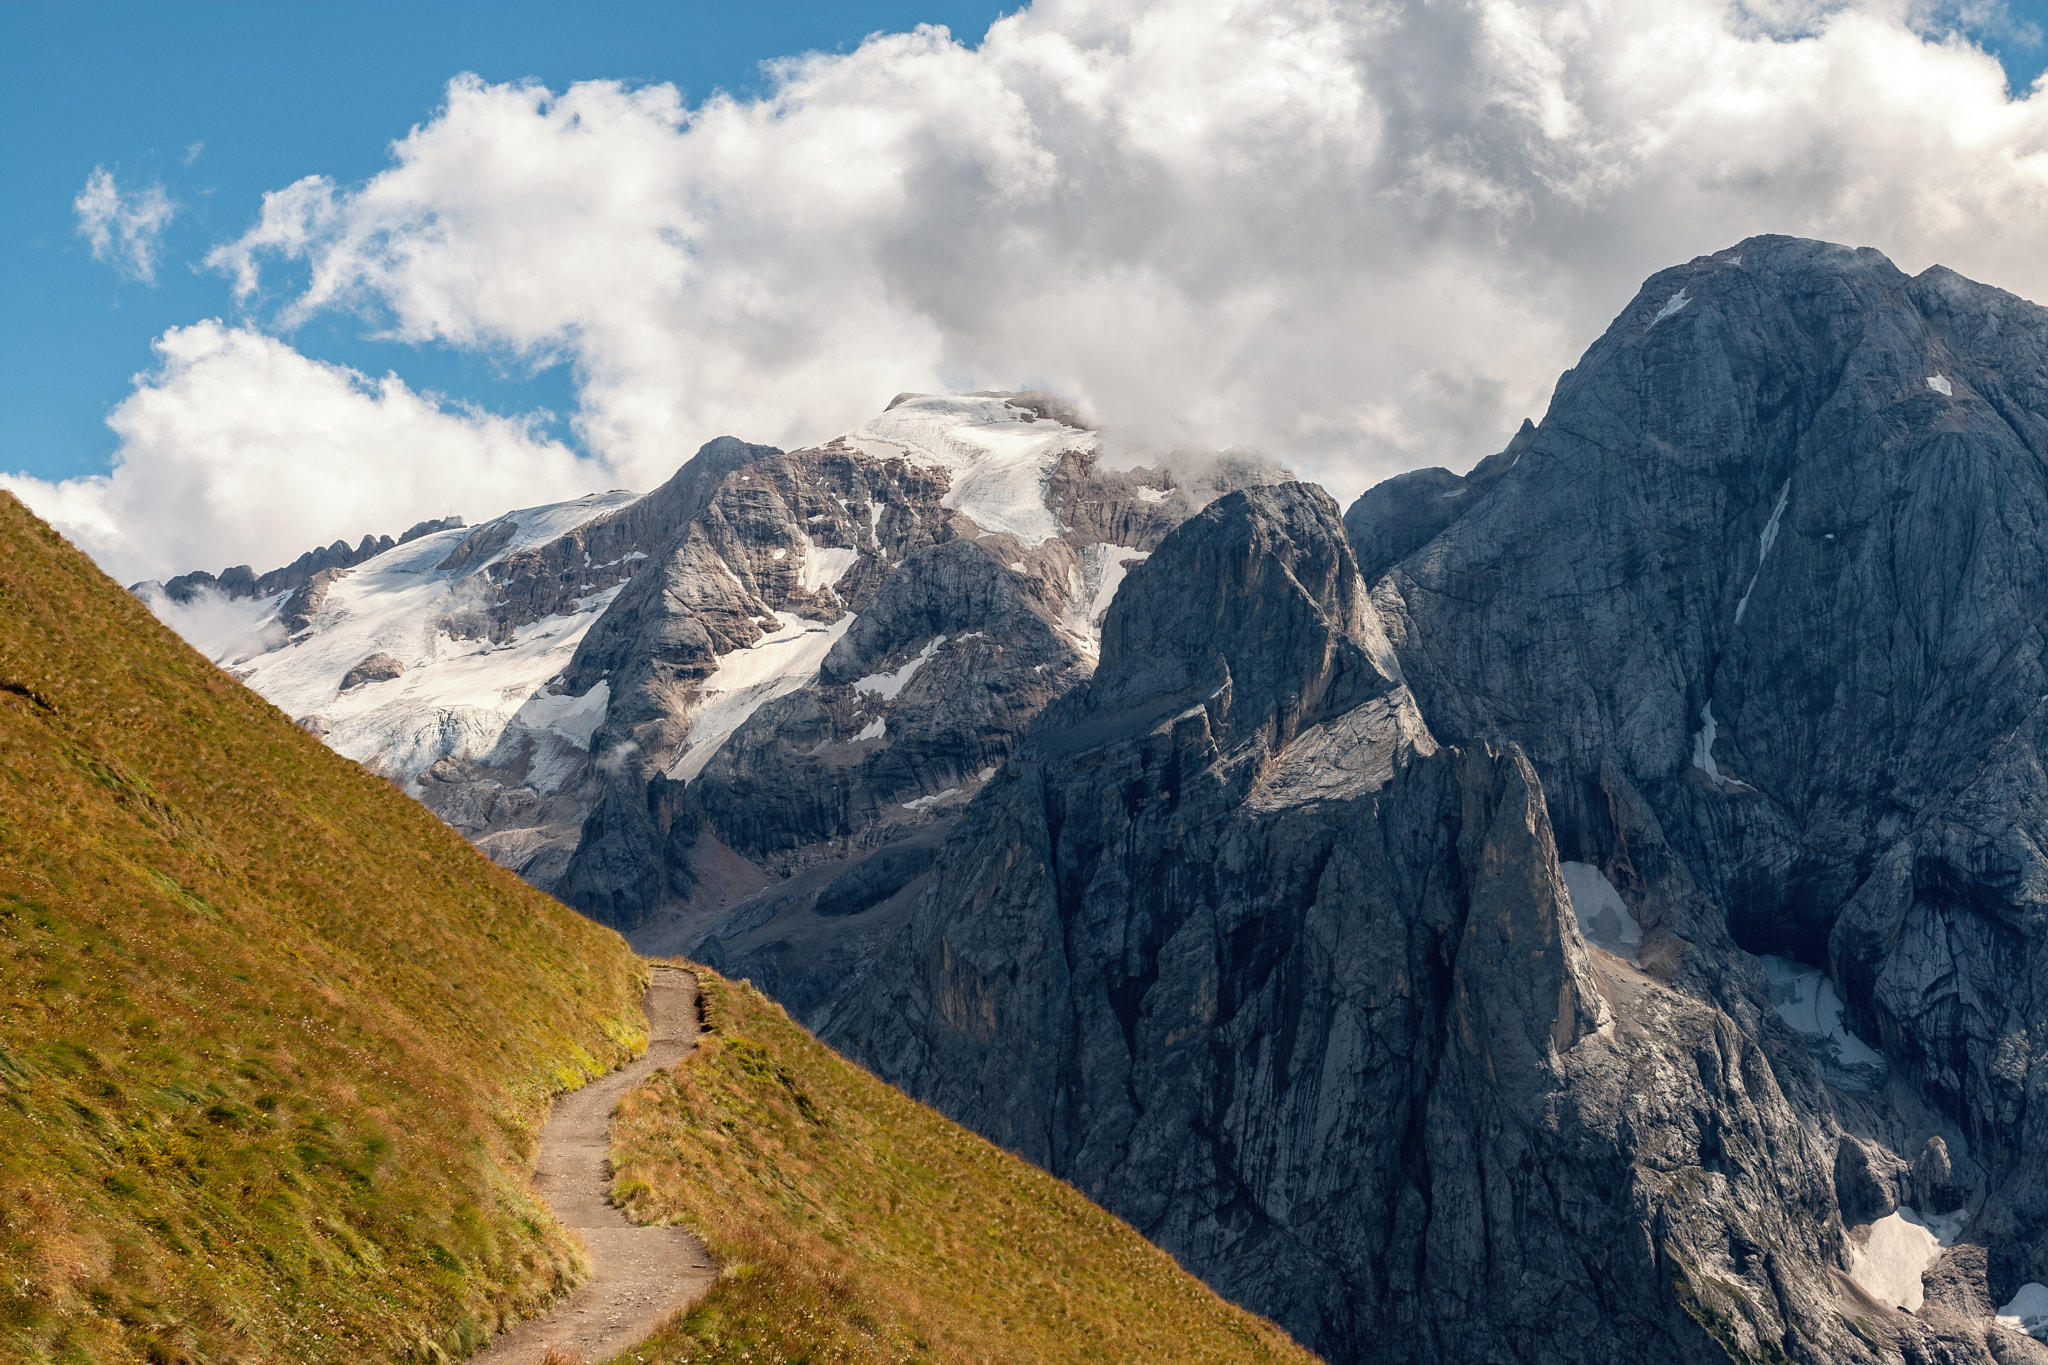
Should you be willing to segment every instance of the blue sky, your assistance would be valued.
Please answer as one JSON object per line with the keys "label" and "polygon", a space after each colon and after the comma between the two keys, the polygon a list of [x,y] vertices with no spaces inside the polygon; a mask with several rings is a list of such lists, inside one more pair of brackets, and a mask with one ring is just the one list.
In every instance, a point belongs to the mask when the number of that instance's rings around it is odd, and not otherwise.
{"label": "blue sky", "polygon": [[[316,172],[348,184],[385,168],[389,143],[435,112],[450,76],[469,70],[493,82],[535,77],[556,90],[587,77],[675,83],[694,104],[717,88],[744,95],[762,88],[761,62],[806,50],[847,51],[872,32],[939,23],[972,42],[1004,7],[967,0],[776,0],[772,3],[533,3],[529,0],[313,3],[52,3],[6,0],[0,14],[0,278],[0,468],[54,479],[104,470],[117,442],[102,420],[152,361],[150,342],[167,327],[235,313],[226,278],[197,266],[211,246],[239,235],[256,219],[262,193]],[[570,411],[575,403],[566,366],[534,373],[486,355],[371,341],[361,320],[345,314],[317,317],[292,336],[299,350],[377,375],[396,368],[409,383],[500,410]],[[159,180],[177,206],[154,285],[124,279],[92,256],[71,204],[97,165],[111,171],[124,190]]]}

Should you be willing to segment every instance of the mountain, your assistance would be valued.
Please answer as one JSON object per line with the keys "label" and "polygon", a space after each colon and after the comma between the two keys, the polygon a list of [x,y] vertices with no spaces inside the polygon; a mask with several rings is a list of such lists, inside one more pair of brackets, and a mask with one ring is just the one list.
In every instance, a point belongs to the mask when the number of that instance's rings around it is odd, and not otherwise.
{"label": "mountain", "polygon": [[859,887],[792,877],[699,931],[703,956],[766,984],[824,1039],[936,1107],[1081,1186],[1234,1300],[1269,1315],[1331,1361],[2048,1360],[2048,1151],[2042,1119],[2044,898],[2041,603],[2048,564],[2048,311],[1938,268],[1909,279],[1876,252],[1761,237],[1653,277],[1558,387],[1546,417],[1466,475],[1421,470],[1372,489],[1343,517],[1318,489],[1286,484],[1231,493],[1175,529],[1123,580],[1104,623],[1099,667],[1048,706],[901,888],[876,901]]}
{"label": "mountain", "polygon": [[1286,477],[1254,456],[1183,457],[1161,467],[1105,468],[1094,432],[1044,394],[904,395],[854,433],[793,453],[721,437],[646,497],[617,492],[509,514],[472,528],[423,526],[386,550],[303,574],[190,575],[135,590],[212,657],[338,750],[401,783],[496,860],[656,952],[676,948],[725,907],[788,876],[877,861],[865,877],[901,880],[1010,751],[1037,711],[1094,667],[1100,619],[1124,574],[1185,517],[1224,491]]}
{"label": "mountain", "polygon": [[530,1197],[525,1176],[549,1096],[607,1068],[644,1042],[641,968],[621,940],[488,863],[413,800],[333,753],[171,636],[137,603],[8,496],[0,498],[0,1359],[118,1361],[440,1359],[469,1353],[503,1321],[542,1307],[581,1273],[581,1251]]}
{"label": "mountain", "polygon": [[[1371,489],[1347,511],[1257,461],[1109,470],[1094,435],[1043,395],[905,396],[857,432],[802,452],[715,442],[649,496],[431,534],[262,600],[202,590],[177,611],[240,611],[241,671],[338,745],[355,745],[500,860],[599,919],[760,984],[821,1038],[950,1116],[1074,1183],[1218,1288],[1333,1361],[2048,1361],[2048,1139],[2039,1109],[2048,1039],[2041,611],[2048,568],[2048,312],[1938,267],[1909,278],[1875,252],[1767,236],[1655,275],[1558,386],[1546,416],[1468,472],[1416,470]],[[484,704],[460,681],[495,656],[508,668]]]}

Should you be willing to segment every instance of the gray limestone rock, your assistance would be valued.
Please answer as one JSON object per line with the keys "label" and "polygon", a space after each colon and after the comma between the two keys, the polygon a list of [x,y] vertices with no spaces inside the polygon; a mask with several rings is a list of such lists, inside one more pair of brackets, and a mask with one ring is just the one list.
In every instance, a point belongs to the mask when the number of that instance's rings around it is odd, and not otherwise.
{"label": "gray limestone rock", "polygon": [[1526,421],[1504,450],[1479,462],[1467,475],[1461,477],[1441,468],[1426,468],[1400,474],[1368,489],[1345,514],[1344,523],[1364,576],[1371,582],[1388,568],[1432,540],[1472,507],[1515,464],[1535,433],[1534,422]]}
{"label": "gray limestone rock", "polygon": [[314,573],[295,588],[279,610],[279,618],[288,634],[295,635],[312,627],[324,604],[331,585],[349,572],[346,568],[326,568]]}
{"label": "gray limestone rock", "polygon": [[402,675],[405,670],[404,664],[389,653],[380,651],[367,656],[355,665],[344,675],[339,684],[339,690],[346,691],[368,683],[393,679]]}
{"label": "gray limestone rock", "polygon": [[1273,1317],[1330,1360],[1718,1360],[1703,1314],[1739,1349],[1768,1353],[1796,1322],[1832,1341],[1821,1265],[1839,1246],[1831,1192],[1833,1147],[1802,1130],[1755,1032],[1757,1005],[1732,1015],[1582,940],[1534,767],[1514,747],[1439,748],[1401,682],[1335,511],[1319,490],[1294,485],[1230,495],[1185,524],[1125,583],[1105,623],[1101,666],[1091,681],[1051,706],[951,834],[913,911],[833,990],[784,952],[777,982],[821,1036],[930,1103],[1076,1183],[1236,1300]]}
{"label": "gray limestone rock", "polygon": [[[712,928],[711,919],[763,884],[823,864],[860,860],[910,827],[947,818],[982,788],[1044,705],[1093,670],[1100,618],[1123,575],[1189,515],[1228,489],[1273,481],[1285,472],[1256,457],[1222,456],[1160,468],[1104,469],[1087,432],[1057,424],[1071,415],[1044,395],[981,395],[988,418],[1057,439],[1052,464],[1036,492],[1058,533],[1044,539],[972,519],[942,460],[848,438],[788,453],[760,449],[692,475],[701,491],[693,510],[585,637],[560,686],[570,696],[609,686],[607,719],[593,739],[588,814],[564,871],[547,886],[575,906],[630,932],[644,949],[667,951]],[[781,674],[758,651],[805,639],[830,641],[813,675]],[[730,667],[747,669],[745,684],[725,682]]]}
{"label": "gray limestone rock", "polygon": [[[1938,267],[1908,278],[1877,252],[1761,237],[1655,276],[1558,388],[1549,412],[1515,466],[1443,532],[1390,567],[1374,590],[1412,687],[1440,738],[1517,742],[1541,772],[1561,846],[1583,861],[1626,858],[1599,794],[1624,781],[1709,911],[1673,928],[1709,966],[1773,952],[1826,971],[1844,1004],[1846,1034],[1882,1051],[1896,1081],[1874,1106],[1923,1105],[1990,1184],[1965,1236],[1985,1246],[1994,1296],[2048,1273],[2048,1128],[2038,1101],[2048,1027],[2048,865],[2037,844],[2048,817],[2042,730],[2048,686],[2036,603],[2048,588],[2048,311]],[[1916,1162],[1921,1136],[1900,1119],[1892,1160]],[[1724,1001],[1736,974],[1721,970],[1709,993]],[[1653,896],[1646,925],[1672,913]],[[1735,951],[1712,942],[1723,923]]]}

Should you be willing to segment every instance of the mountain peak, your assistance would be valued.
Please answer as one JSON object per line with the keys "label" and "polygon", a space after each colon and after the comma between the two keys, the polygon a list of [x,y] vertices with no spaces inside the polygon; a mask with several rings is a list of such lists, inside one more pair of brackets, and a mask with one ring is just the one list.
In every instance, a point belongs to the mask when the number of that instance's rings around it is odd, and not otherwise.
{"label": "mountain peak", "polygon": [[1174,708],[1205,707],[1221,750],[1261,733],[1276,750],[1300,731],[1400,685],[1400,669],[1364,588],[1335,503],[1317,486],[1296,482],[1241,490],[1216,500],[1176,529],[1126,580],[1104,620],[1101,662],[1089,687],[1046,718],[1044,731],[1093,721],[1092,728],[1148,725]]}

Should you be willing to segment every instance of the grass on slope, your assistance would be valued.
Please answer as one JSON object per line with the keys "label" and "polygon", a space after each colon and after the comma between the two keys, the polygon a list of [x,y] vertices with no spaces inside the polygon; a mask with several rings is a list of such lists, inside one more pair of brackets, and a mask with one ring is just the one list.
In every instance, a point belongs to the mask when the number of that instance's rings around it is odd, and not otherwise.
{"label": "grass on slope", "polygon": [[622,1100],[613,1127],[614,1194],[642,1221],[684,1223],[703,1236],[725,1270],[710,1296],[621,1360],[654,1362],[851,1362],[1314,1361],[1276,1327],[1223,1301],[1132,1229],[1053,1177],[961,1128],[828,1051],[753,988],[698,968],[708,1032],[688,1059]]}
{"label": "grass on slope", "polygon": [[503,1316],[531,1311],[578,1273],[577,1252],[526,1193],[524,1174],[548,1096],[610,1066],[643,1043],[642,970],[620,940],[496,868],[399,790],[331,752],[163,630],[144,608],[5,494],[0,494],[0,1360],[93,1362],[427,1360],[468,1353]]}

